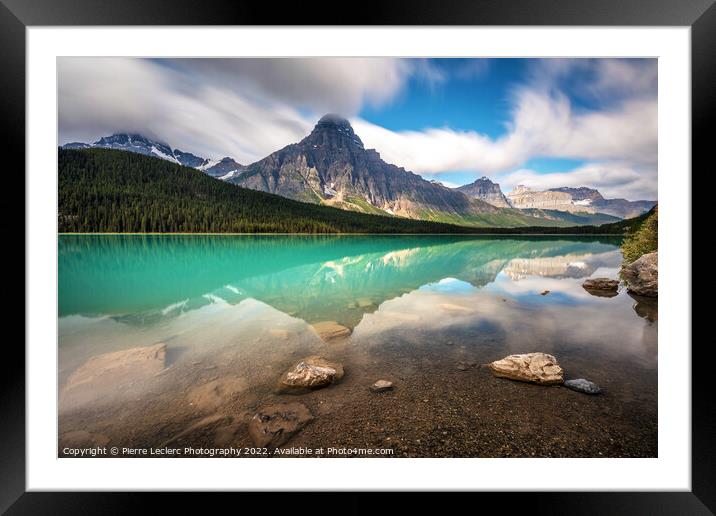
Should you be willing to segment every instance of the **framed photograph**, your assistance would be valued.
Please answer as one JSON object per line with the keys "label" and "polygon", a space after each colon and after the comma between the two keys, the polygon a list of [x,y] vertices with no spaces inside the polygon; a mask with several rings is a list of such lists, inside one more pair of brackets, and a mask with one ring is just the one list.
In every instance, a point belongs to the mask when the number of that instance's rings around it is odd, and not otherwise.
{"label": "framed photograph", "polygon": [[13,178],[25,193],[25,350],[12,349],[3,383],[4,452],[0,507],[10,514],[105,512],[108,501],[132,511],[137,499],[92,491],[408,491],[531,492],[516,503],[571,512],[707,514],[716,510],[713,403],[708,390],[709,347],[692,340],[692,169],[706,161],[706,129],[713,117],[716,14],[712,1],[528,2],[362,6],[351,20],[312,20],[296,6],[276,14],[267,6],[180,2],[2,2],[4,140],[18,164]]}

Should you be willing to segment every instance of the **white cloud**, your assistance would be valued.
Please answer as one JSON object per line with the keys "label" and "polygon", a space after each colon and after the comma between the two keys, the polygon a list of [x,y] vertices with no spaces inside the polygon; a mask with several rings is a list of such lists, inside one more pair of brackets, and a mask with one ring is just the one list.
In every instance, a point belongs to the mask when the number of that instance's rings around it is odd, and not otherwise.
{"label": "white cloud", "polygon": [[633,200],[641,199],[648,200],[656,199],[657,185],[657,172],[655,168],[636,169],[628,164],[620,163],[590,163],[567,172],[540,173],[527,169],[520,169],[516,171],[499,174],[494,178],[500,183],[503,192],[508,192],[518,185],[524,185],[537,190],[544,190],[563,186],[572,187],[589,186],[597,189],[607,198],[618,197]]}
{"label": "white cloud", "polygon": [[466,170],[484,173],[493,173],[522,165],[532,157],[548,157],[609,160],[627,160],[640,163],[654,163],[656,159],[657,133],[656,101],[637,100],[625,102],[620,108],[609,111],[576,113],[564,95],[554,96],[524,88],[516,94],[516,107],[506,135],[496,139],[472,131],[457,131],[447,128],[428,128],[421,131],[408,131],[394,132],[360,119],[353,119],[352,124],[366,145],[377,149],[384,158],[419,173],[436,173]]}
{"label": "white cloud", "polygon": [[[412,171],[431,175],[457,171],[500,176],[510,185],[520,177],[539,185],[601,186],[605,194],[656,198],[657,115],[656,60],[539,60],[532,66],[528,81],[511,91],[512,112],[500,137],[436,126],[414,131],[391,131],[355,116],[365,105],[382,106],[399,97],[410,79],[420,80],[435,89],[449,79],[444,69],[427,60],[376,58],[236,59],[198,59],[158,60],[123,58],[62,58],[58,60],[59,142],[90,141],[114,132],[138,132],[210,159],[228,155],[248,164],[306,136],[320,116],[329,111],[352,117],[354,128],[367,147],[376,148],[385,160]],[[536,157],[585,159],[591,164],[569,173],[542,175],[519,169]],[[600,99],[600,110],[577,107],[564,92],[566,81],[577,71],[587,78],[570,85],[573,95]],[[488,61],[478,61],[466,74],[486,73]]]}

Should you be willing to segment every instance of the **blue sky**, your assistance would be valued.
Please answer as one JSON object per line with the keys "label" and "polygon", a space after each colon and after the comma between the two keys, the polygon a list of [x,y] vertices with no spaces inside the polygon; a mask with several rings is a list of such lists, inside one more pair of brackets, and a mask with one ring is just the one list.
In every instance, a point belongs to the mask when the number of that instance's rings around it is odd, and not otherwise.
{"label": "blue sky", "polygon": [[376,148],[385,160],[450,186],[468,183],[484,175],[500,183],[506,193],[520,183],[538,189],[560,186],[592,186],[611,197],[657,199],[657,63],[649,59],[406,59],[375,58],[224,59],[63,58],[59,60],[59,143],[94,140],[114,132],[138,132],[161,140],[174,147],[210,158],[229,156],[248,164],[306,136],[321,115],[332,111],[348,118],[367,147]]}

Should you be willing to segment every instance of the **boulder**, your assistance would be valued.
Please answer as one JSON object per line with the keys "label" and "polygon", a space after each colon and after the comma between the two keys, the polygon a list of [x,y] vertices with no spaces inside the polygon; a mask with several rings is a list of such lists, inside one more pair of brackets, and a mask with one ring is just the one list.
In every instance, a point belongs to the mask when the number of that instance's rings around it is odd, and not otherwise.
{"label": "boulder", "polygon": [[563,371],[554,356],[540,352],[511,355],[500,360],[490,363],[489,366],[494,376],[520,381],[528,382],[545,385],[560,384],[563,382]]}
{"label": "boulder", "polygon": [[165,368],[166,352],[166,344],[160,343],[152,346],[144,347],[138,347],[102,354],[91,358],[70,375],[60,395],[60,410],[82,407],[88,404],[109,402],[126,397],[135,396],[141,389],[143,384]]}
{"label": "boulder", "polygon": [[313,324],[312,326],[321,339],[327,342],[329,341],[347,338],[352,333],[350,329],[342,325],[335,321],[324,321]]}
{"label": "boulder", "polygon": [[375,392],[384,392],[393,389],[394,385],[393,383],[387,380],[378,380],[371,386],[371,390]]}
{"label": "boulder", "polygon": [[657,297],[658,293],[658,253],[654,252],[643,255],[639,258],[630,264],[622,267],[621,275],[627,284],[628,291],[640,296],[649,297]]}
{"label": "boulder", "polygon": [[311,356],[300,361],[290,368],[281,378],[278,391],[283,392],[297,391],[309,389],[315,389],[325,387],[339,380],[343,377],[344,373],[342,365],[338,363],[331,362],[319,356]]}
{"label": "boulder", "polygon": [[541,296],[545,296],[549,294],[550,292],[550,290],[545,290],[540,293]]}
{"label": "boulder", "polygon": [[592,278],[586,280],[582,285],[584,289],[592,295],[599,297],[613,297],[618,295],[618,291],[619,281],[607,278]]}
{"label": "boulder", "polygon": [[601,390],[599,386],[593,382],[582,378],[577,379],[572,379],[564,381],[564,386],[570,389],[575,391],[593,395],[600,394]]}
{"label": "boulder", "polygon": [[273,449],[286,443],[290,438],[304,427],[313,417],[308,408],[301,403],[294,402],[269,405],[260,409],[248,423],[248,433],[256,447],[267,447]]}

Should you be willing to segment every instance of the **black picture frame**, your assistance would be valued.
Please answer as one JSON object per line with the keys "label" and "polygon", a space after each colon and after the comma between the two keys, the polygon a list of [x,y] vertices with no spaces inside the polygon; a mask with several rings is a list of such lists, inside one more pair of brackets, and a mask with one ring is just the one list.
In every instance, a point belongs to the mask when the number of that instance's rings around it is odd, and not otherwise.
{"label": "black picture frame", "polygon": [[[350,18],[334,8],[324,8],[318,3],[283,4],[218,0],[173,0],[0,0],[0,105],[2,109],[2,140],[15,165],[5,169],[4,187],[7,196],[24,201],[24,191],[25,149],[25,29],[30,26],[97,25],[299,25],[534,25],[583,26],[691,26],[692,90],[692,170],[714,168],[707,160],[716,94],[716,7],[713,0],[459,0],[448,2],[432,0],[407,0],[360,3],[360,9],[351,10]],[[716,412],[710,382],[713,344],[707,338],[692,345],[692,488],[691,492],[483,493],[486,498],[510,496],[510,509],[528,508],[531,513],[588,514],[708,514],[716,512]],[[25,492],[25,354],[14,339],[6,341],[0,396],[2,454],[0,458],[0,510],[9,514],[103,514],[126,513],[147,507],[142,497],[124,493],[49,493]],[[371,498],[356,501],[361,513],[373,509]],[[174,497],[188,511],[191,507],[184,496]],[[675,346],[688,346],[690,342],[669,342]],[[13,219],[22,211],[18,205]]]}

